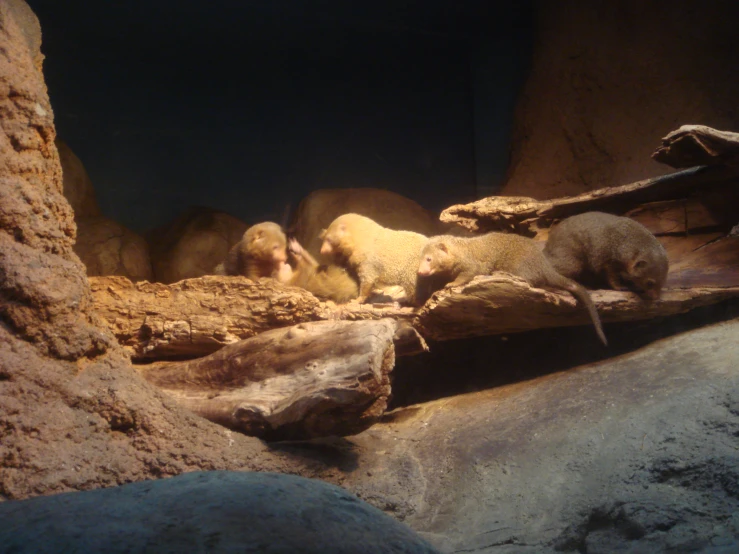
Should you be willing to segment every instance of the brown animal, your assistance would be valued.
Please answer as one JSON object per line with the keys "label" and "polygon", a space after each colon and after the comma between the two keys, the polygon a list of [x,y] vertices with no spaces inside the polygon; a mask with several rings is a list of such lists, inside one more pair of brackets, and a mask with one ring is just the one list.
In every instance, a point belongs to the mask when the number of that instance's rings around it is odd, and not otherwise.
{"label": "brown animal", "polygon": [[668,272],[668,261],[666,251],[653,234],[641,224],[629,218],[600,212],[589,212],[566,218],[551,230],[544,253],[559,273],[595,288],[605,287],[617,290],[630,290],[638,293],[649,301],[658,300]]}
{"label": "brown animal", "polygon": [[318,258],[321,246],[320,234],[330,223],[343,214],[354,213],[368,217],[380,225],[390,229],[412,231],[427,236],[448,232],[445,225],[440,222],[437,217],[414,201],[397,193],[377,188],[349,188],[345,189],[323,189],[315,190],[302,200],[292,220],[290,227],[296,238],[313,255]]}
{"label": "brown animal", "polygon": [[346,269],[335,265],[320,265],[300,244],[296,239],[290,239],[289,244],[289,251],[296,267],[286,281],[283,276],[280,280],[288,284],[306,289],[319,298],[332,300],[338,303],[345,303],[357,297],[359,293],[359,287],[356,279],[349,275]]}
{"label": "brown animal", "polygon": [[466,238],[443,235],[429,239],[421,254],[418,275],[423,278],[440,279],[451,286],[458,286],[468,282],[478,275],[488,275],[496,271],[504,271],[523,278],[533,287],[544,287],[568,291],[587,309],[596,331],[603,344],[608,344],[597,311],[586,289],[572,280],[558,273],[544,256],[536,242],[531,239],[517,235],[493,232],[475,237]]}
{"label": "brown animal", "polygon": [[264,222],[252,226],[246,230],[241,240],[230,249],[224,262],[214,269],[215,274],[230,275],[242,275],[253,280],[263,277],[286,278],[284,266],[287,260],[287,239],[279,225],[272,222]]}
{"label": "brown animal", "polygon": [[359,298],[362,303],[374,290],[399,286],[403,288],[405,302],[416,303],[416,271],[420,258],[421,250],[428,239],[424,235],[409,231],[398,231],[385,228],[369,218],[358,214],[350,213],[337,217],[321,235],[322,241],[321,254],[332,257],[336,264],[347,268],[356,274],[359,282]]}

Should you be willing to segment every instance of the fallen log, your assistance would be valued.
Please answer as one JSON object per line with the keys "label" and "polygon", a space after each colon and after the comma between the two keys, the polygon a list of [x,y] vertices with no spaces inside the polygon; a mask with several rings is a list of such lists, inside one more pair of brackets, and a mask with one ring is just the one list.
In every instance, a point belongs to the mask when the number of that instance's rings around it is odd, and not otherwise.
{"label": "fallen log", "polygon": [[308,292],[297,287],[288,287],[270,279],[261,279],[255,282],[243,277],[211,276],[185,280],[168,285],[143,281],[134,284],[125,277],[89,277],[97,313],[107,324],[118,340],[128,351],[134,361],[177,359],[207,355],[227,345],[269,330],[311,321],[332,320],[377,320],[386,317],[409,320],[413,317],[411,308],[375,307],[355,303],[341,306],[328,302],[322,302]]}
{"label": "fallen log", "polygon": [[251,338],[229,345],[206,357],[183,362],[159,362],[137,367],[143,377],[175,398],[184,407],[212,421],[247,434],[267,438],[299,438],[355,434],[365,429],[384,413],[391,390],[388,376],[395,364],[394,336],[398,330],[398,323],[390,318],[377,321],[330,321],[306,323],[265,332]]}
{"label": "fallen log", "polygon": [[[479,276],[464,286],[446,288],[438,291],[418,312],[413,326],[426,338],[440,341],[498,334],[505,334],[551,327],[592,325],[586,311],[571,295],[530,287],[524,280],[509,274],[500,272],[489,276]],[[591,295],[603,322],[629,321],[674,315],[739,296],[739,280],[735,286],[676,288],[663,289],[661,299],[648,305],[634,293],[608,290],[591,291]],[[594,331],[583,331],[592,334],[592,341],[598,341]]]}
{"label": "fallen log", "polygon": [[670,174],[625,185],[603,188],[575,196],[541,201],[526,197],[489,197],[468,204],[451,206],[442,212],[440,218],[443,222],[452,223],[475,232],[503,231],[516,233],[532,237],[539,235],[558,220],[587,211],[602,211],[619,215],[645,204],[652,202],[685,198],[695,193],[724,195],[724,189],[736,189],[739,170],[723,166],[701,166]]}
{"label": "fallen log", "polygon": [[701,165],[724,165],[735,166],[739,165],[739,133],[723,131],[700,125],[683,125],[678,129],[671,132],[662,139],[662,145],[651,155],[654,160],[675,168],[683,168]]}

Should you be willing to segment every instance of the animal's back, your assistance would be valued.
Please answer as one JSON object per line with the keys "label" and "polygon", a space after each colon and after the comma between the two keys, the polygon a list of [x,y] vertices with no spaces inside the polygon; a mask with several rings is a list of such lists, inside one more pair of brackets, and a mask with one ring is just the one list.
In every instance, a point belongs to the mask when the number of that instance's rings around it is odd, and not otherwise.
{"label": "animal's back", "polygon": [[428,236],[438,233],[442,226],[436,217],[413,200],[391,191],[374,188],[349,188],[345,189],[319,189],[312,192],[302,200],[293,218],[290,226],[298,241],[302,243],[310,253],[318,257],[321,243],[319,236],[321,231],[326,228],[339,216],[349,213],[356,213],[370,218],[382,226],[390,229],[411,231]]}
{"label": "animal's back", "polygon": [[399,231],[383,228],[375,236],[373,243],[373,249],[379,270],[381,265],[379,286],[390,286],[398,284],[404,287],[409,295],[415,291],[416,273],[420,259],[422,249],[428,239],[424,235],[410,231]]}

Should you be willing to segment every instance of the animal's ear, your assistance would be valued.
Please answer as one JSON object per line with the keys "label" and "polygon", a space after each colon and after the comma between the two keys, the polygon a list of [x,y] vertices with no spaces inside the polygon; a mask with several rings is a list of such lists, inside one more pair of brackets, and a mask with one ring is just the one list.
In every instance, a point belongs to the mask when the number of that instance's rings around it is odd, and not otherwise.
{"label": "animal's ear", "polygon": [[346,231],[346,225],[345,223],[341,223],[339,226],[339,230],[341,233],[345,233]]}
{"label": "animal's ear", "polygon": [[637,269],[639,270],[644,269],[647,265],[647,261],[643,259],[637,259],[633,264],[633,269]]}
{"label": "animal's ear", "polygon": [[261,229],[256,231],[252,238],[252,242],[255,242],[263,238],[264,234],[264,230]]}
{"label": "animal's ear", "polygon": [[448,245],[444,242],[439,242],[437,246],[438,249],[447,254],[449,253]]}
{"label": "animal's ear", "polygon": [[319,234],[319,239],[324,240],[326,236],[327,231],[326,229],[322,229]]}

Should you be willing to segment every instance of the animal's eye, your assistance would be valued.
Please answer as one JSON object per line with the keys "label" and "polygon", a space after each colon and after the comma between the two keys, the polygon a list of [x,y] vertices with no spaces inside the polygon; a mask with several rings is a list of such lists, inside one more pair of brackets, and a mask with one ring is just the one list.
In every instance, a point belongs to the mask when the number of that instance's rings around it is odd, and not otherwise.
{"label": "animal's eye", "polygon": [[656,283],[654,280],[650,279],[651,280],[647,280],[646,284],[646,288],[649,289],[651,289],[655,287]]}

